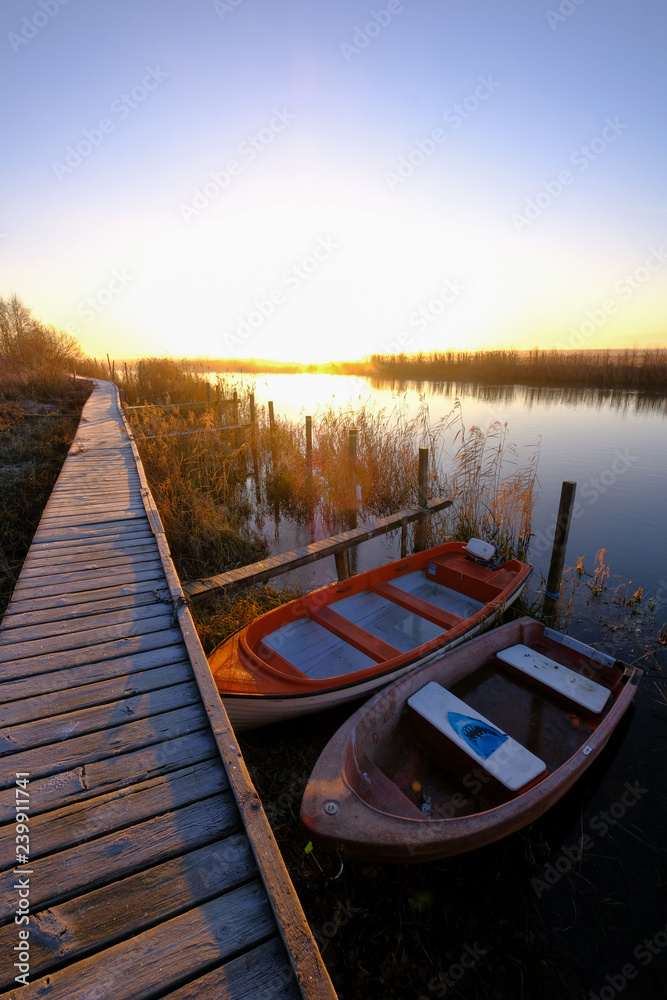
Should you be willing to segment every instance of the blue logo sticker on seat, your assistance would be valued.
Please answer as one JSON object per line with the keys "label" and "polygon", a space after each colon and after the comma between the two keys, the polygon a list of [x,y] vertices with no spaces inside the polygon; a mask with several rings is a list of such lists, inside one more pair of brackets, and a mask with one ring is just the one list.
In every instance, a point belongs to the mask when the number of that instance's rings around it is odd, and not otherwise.
{"label": "blue logo sticker on seat", "polygon": [[456,733],[471,746],[478,755],[484,759],[488,758],[491,754],[509,738],[507,735],[479,720],[453,712],[449,712],[447,717],[450,724]]}

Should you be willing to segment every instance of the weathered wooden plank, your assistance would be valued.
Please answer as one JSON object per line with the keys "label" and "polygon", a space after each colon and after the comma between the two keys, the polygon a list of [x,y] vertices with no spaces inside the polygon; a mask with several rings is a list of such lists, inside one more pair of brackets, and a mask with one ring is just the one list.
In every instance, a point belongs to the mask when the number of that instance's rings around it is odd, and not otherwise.
{"label": "weathered wooden plank", "polygon": [[39,574],[27,569],[25,573],[21,573],[17,586],[20,592],[32,587],[36,583],[36,591],[52,585],[51,576],[57,576],[64,586],[73,583],[85,584],[97,580],[101,580],[108,584],[113,580],[116,574],[148,572],[161,568],[159,562],[154,557],[139,562],[134,570],[135,561],[130,558],[121,556],[112,560],[109,565],[97,564],[93,560],[87,565],[77,565],[68,572],[60,571],[45,573],[43,577],[43,586]]}
{"label": "weathered wooden plank", "polygon": [[163,1000],[256,1000],[299,1000],[303,996],[296,985],[294,974],[288,962],[282,942],[275,938],[264,943],[175,991],[164,996]]}
{"label": "weathered wooden plank", "polygon": [[142,672],[160,668],[168,669],[173,665],[178,668],[185,666],[185,676],[193,676],[182,643],[146,651],[140,654],[92,663],[85,662],[75,667],[61,669],[3,682],[0,688],[0,705],[56,692],[62,693],[71,690],[74,698],[86,698],[86,692],[76,695],[76,689],[83,686],[90,687],[98,682],[116,683],[116,677],[123,683],[133,686],[135,677],[141,676]]}
{"label": "weathered wooden plank", "polygon": [[6,630],[18,628],[22,629],[35,625],[53,624],[64,620],[73,622],[77,619],[97,615],[103,615],[109,612],[155,604],[156,600],[162,603],[171,602],[169,592],[165,589],[160,591],[147,589],[144,592],[120,595],[96,601],[85,601],[67,606],[45,608],[41,610],[19,610],[20,604],[14,609],[8,609],[2,622],[2,629]]}
{"label": "weathered wooden plank", "polygon": [[71,567],[80,563],[93,563],[101,559],[118,558],[122,557],[131,558],[137,558],[147,553],[155,553],[156,548],[152,537],[140,543],[135,543],[132,547],[126,546],[99,546],[93,549],[89,543],[76,550],[67,552],[65,556],[59,552],[46,551],[42,556],[32,553],[26,562],[30,571],[36,574],[40,572],[48,572],[50,566],[57,566],[61,572],[65,567]]}
{"label": "weathered wooden plank", "polygon": [[20,751],[55,743],[59,744],[73,737],[117,726],[131,718],[140,719],[182,706],[197,704],[199,700],[198,688],[193,681],[161,689],[146,691],[110,704],[91,707],[15,725],[6,725],[0,735],[0,754],[15,754]]}
{"label": "weathered wooden plank", "polygon": [[182,650],[181,636],[177,628],[169,628],[163,631],[140,635],[122,640],[103,643],[79,650],[67,650],[51,654],[47,657],[38,655],[12,661],[3,665],[1,671],[2,679],[17,679],[76,666],[97,663],[101,661],[120,658],[156,649],[177,646]]}
{"label": "weathered wooden plank", "polygon": [[[218,841],[49,909],[31,915],[30,940],[30,963],[32,980],[55,965],[73,961],[156,924],[245,883],[256,877],[257,870],[246,835],[242,832],[225,839],[223,851]],[[16,943],[16,925],[10,924],[0,929],[0,990],[14,986],[13,948]],[[282,964],[292,973],[282,951]]]}
{"label": "weathered wooden plank", "polygon": [[8,755],[3,761],[4,768],[0,770],[0,787],[4,788],[15,783],[15,772],[29,772],[31,779],[68,771],[76,767],[87,766],[92,762],[112,757],[178,736],[182,736],[206,727],[209,722],[202,706],[196,704],[83,736],[71,738],[59,745],[56,758],[53,747],[46,745]]}
{"label": "weathered wooden plank", "polygon": [[[20,575],[14,593],[19,599],[26,596],[32,599],[51,596],[57,596],[65,592],[70,593],[79,593],[83,591],[92,591],[110,586],[111,580],[111,574],[102,572],[95,572],[84,578],[65,582],[50,584],[43,586],[22,585]],[[114,586],[133,584],[148,580],[163,584],[164,577],[160,567],[157,563],[154,568],[137,571],[128,566],[127,570],[117,571],[113,574],[113,582]]]}
{"label": "weathered wooden plank", "polygon": [[295,550],[290,551],[253,564],[200,580],[186,582],[182,585],[185,594],[195,602],[217,592],[236,586],[265,582],[275,576],[303,566],[322,558],[342,552],[352,546],[399,528],[403,522],[412,522],[434,512],[449,507],[453,501],[447,499],[429,500],[425,507],[412,507],[385,518],[380,519],[368,528],[354,529]]}
{"label": "weathered wooden plank", "polygon": [[[147,1000],[156,996],[155,983],[177,984],[265,940],[274,930],[273,918],[261,885],[254,881],[114,946],[73,966],[58,971],[33,984],[34,995],[47,1000],[89,1000],[93,997],[108,1000]],[[26,994],[14,990],[7,997],[27,999]]]}
{"label": "weathered wooden plank", "polygon": [[25,658],[35,656],[47,656],[47,654],[87,647],[88,643],[97,644],[113,639],[120,642],[127,638],[170,628],[173,615],[167,612],[136,622],[130,622],[117,626],[95,628],[74,632],[61,636],[50,636],[23,642],[19,641],[0,647],[0,663],[8,663],[14,659],[14,655],[18,658]]}
{"label": "weathered wooden plank", "polygon": [[101,706],[152,690],[165,689],[170,686],[192,681],[193,676],[191,666],[185,657],[179,662],[109,679],[96,683],[61,689],[55,692],[41,693],[9,702],[2,689],[3,701],[0,705],[0,726],[11,726],[30,721],[50,718],[86,707]]}
{"label": "weathered wooden plank", "polygon": [[38,529],[40,541],[59,541],[99,536],[103,534],[121,531],[124,524],[136,530],[141,530],[146,524],[145,516],[141,518],[130,518],[123,520],[104,521],[85,525],[78,524],[57,526],[52,524],[45,524]]}
{"label": "weathered wooden plank", "polygon": [[138,594],[155,593],[165,596],[169,592],[165,590],[163,574],[161,580],[148,580],[102,587],[74,589],[41,597],[32,597],[30,588],[20,594],[14,593],[6,615],[21,614],[25,612],[62,608],[71,609],[90,603]]}
{"label": "weathered wooden plank", "polygon": [[[71,770],[41,778],[30,778],[31,817],[103,794],[110,790],[124,788],[135,783],[138,776],[146,779],[168,773],[184,767],[218,757],[217,748],[208,727],[180,737],[175,737],[123,755],[83,764]],[[15,819],[15,786],[0,791],[0,824]]]}
{"label": "weathered wooden plank", "polygon": [[[58,810],[35,816],[30,818],[30,862],[35,861],[76,844],[82,844],[113,831],[150,819],[165,812],[211,797],[228,789],[228,782],[218,760],[211,760],[128,786],[85,801],[78,801]],[[0,872],[14,867],[16,833],[14,823],[0,829]]]}
{"label": "weathered wooden plank", "polygon": [[[37,910],[104,885],[193,849],[223,838],[237,831],[240,825],[238,811],[231,792],[225,792],[184,807],[166,812],[161,815],[39,860],[39,878],[31,879],[30,907]],[[13,920],[18,904],[17,890],[12,887],[17,877],[11,870],[0,874],[0,924]],[[224,843],[220,842],[220,849],[224,853]]]}
{"label": "weathered wooden plank", "polygon": [[171,599],[159,600],[154,597],[153,602],[118,610],[96,613],[64,619],[46,624],[27,625],[0,630],[0,646],[10,645],[20,642],[25,642],[48,637],[64,636],[71,633],[80,633],[89,629],[123,625],[132,622],[138,622],[164,615],[169,607],[174,608]]}
{"label": "weathered wooden plank", "polygon": [[56,576],[62,577],[67,581],[78,579],[84,582],[92,573],[103,572],[111,580],[116,570],[124,570],[134,567],[141,569],[155,566],[156,549],[153,547],[146,552],[141,554],[111,553],[100,555],[89,554],[88,560],[79,560],[70,564],[65,560],[43,561],[37,566],[31,563],[24,565],[21,574],[22,589],[29,586],[31,581],[47,584],[51,582],[50,578]]}
{"label": "weathered wooden plank", "polygon": [[81,549],[86,546],[93,548],[97,546],[132,543],[137,540],[149,540],[155,538],[148,523],[143,524],[136,521],[120,529],[95,532],[79,536],[74,532],[68,537],[57,539],[47,537],[45,531],[43,538],[39,528],[33,539],[28,556],[29,559],[33,552],[37,554],[44,552],[50,553],[67,551],[72,548]]}
{"label": "weathered wooden plank", "polygon": [[58,531],[69,528],[95,527],[99,524],[116,523],[138,520],[145,520],[146,515],[144,510],[129,509],[125,510],[120,509],[116,511],[106,511],[65,515],[61,516],[43,516],[41,522],[47,531]]}

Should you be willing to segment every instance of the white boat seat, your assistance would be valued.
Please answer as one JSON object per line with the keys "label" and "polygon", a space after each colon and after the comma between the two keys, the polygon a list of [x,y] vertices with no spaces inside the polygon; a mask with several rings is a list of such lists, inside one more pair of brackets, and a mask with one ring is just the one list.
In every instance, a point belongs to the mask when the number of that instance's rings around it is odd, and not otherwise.
{"label": "white boat seat", "polygon": [[500,660],[552,690],[565,697],[570,701],[592,713],[599,714],[607,703],[611,694],[608,688],[582,675],[523,644],[518,644],[495,653]]}
{"label": "white boat seat", "polygon": [[545,763],[471,707],[439,684],[432,681],[413,694],[408,700],[409,707],[467,755],[470,759],[483,768],[508,790],[515,793],[531,784],[547,771]]}

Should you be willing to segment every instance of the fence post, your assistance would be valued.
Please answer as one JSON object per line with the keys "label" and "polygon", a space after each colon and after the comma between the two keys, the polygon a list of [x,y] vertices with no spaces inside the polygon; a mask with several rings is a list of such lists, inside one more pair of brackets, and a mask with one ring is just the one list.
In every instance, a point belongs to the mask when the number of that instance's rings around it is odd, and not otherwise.
{"label": "fence post", "polygon": [[[429,452],[429,448],[419,447],[418,499],[418,504],[422,507],[426,506],[428,498],[428,472]],[[426,515],[415,524],[414,543],[414,552],[422,551],[428,547],[428,536],[430,525]]]}
{"label": "fence post", "polygon": [[547,619],[554,617],[557,611],[566,549],[576,489],[576,483],[572,481],[563,481],[562,486],[550,565],[543,605],[543,613]]}

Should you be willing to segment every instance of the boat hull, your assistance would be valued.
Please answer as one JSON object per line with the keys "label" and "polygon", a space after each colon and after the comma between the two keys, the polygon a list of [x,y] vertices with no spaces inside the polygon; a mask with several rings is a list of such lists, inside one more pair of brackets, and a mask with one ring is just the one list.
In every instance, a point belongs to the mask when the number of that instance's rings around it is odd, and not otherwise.
{"label": "boat hull", "polygon": [[[514,559],[494,571],[466,557],[463,543],[452,542],[387,565],[314,592],[268,613],[217,647],[209,657],[209,664],[232,725],[238,730],[284,721],[367,697],[377,689],[392,683],[419,664],[500,622],[505,610],[516,600],[531,574],[531,567]],[[325,646],[319,652],[312,634]],[[326,656],[340,666],[330,668]],[[413,640],[408,633],[410,628],[419,639]]]}
{"label": "boat hull", "polygon": [[[473,639],[458,649],[437,657],[376,695],[338,730],[319,758],[307,786],[301,809],[301,821],[308,837],[321,846],[347,857],[407,863],[432,860],[473,850],[516,832],[544,814],[572,787],[602,751],[633,699],[642,672],[570,641],[526,617]],[[477,701],[472,713],[489,719],[501,712],[503,733],[525,733],[549,764],[545,776],[519,794],[509,793],[470,760],[453,751],[452,744],[438,745],[424,742],[410,717],[407,700],[432,680],[446,689],[470,690]],[[506,674],[498,666],[496,652],[516,643],[531,645],[609,690],[608,706],[598,718],[576,708],[562,696]],[[429,818],[421,809],[414,788],[423,786],[440,811]],[[499,709],[493,700],[506,680],[515,696],[513,704]],[[519,718],[525,707],[531,719]]]}

